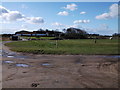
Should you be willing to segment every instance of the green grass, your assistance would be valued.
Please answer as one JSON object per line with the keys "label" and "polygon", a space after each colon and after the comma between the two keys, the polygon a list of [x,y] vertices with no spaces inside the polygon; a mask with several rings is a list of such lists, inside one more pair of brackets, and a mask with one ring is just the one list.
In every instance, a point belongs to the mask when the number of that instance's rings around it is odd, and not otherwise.
{"label": "green grass", "polygon": [[81,54],[88,54],[92,55],[95,54],[93,55],[99,54],[103,55],[104,54],[108,55],[112,54],[113,55],[118,54],[118,40],[109,40],[105,39],[97,40],[97,42],[95,45],[94,40],[90,39],[82,39],[80,40],[59,40],[58,42],[58,46],[56,49],[56,41],[54,40],[47,40],[31,41],[19,41],[10,43],[6,43],[7,46],[11,47],[11,50],[19,52],[31,53],[38,54],[70,54],[74,55]]}

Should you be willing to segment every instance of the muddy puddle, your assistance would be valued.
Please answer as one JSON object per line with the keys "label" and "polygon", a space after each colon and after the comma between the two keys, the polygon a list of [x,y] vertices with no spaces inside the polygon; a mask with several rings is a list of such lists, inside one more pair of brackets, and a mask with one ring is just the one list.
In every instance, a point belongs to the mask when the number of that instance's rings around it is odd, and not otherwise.
{"label": "muddy puddle", "polygon": [[44,63],[39,64],[43,67],[48,68],[53,68],[57,66],[50,63],[46,62]]}
{"label": "muddy puddle", "polygon": [[13,58],[22,59],[26,59],[31,57],[29,57],[24,55],[18,54],[14,52],[8,52],[4,50],[1,50],[0,53],[2,56],[3,57]]}
{"label": "muddy puddle", "polygon": [[51,64],[47,63],[44,63],[40,65],[44,66],[51,66]]}
{"label": "muddy puddle", "polygon": [[15,62],[12,61],[3,61],[3,63],[5,63],[10,64]]}
{"label": "muddy puddle", "polygon": [[10,60],[5,60],[7,61],[2,61],[2,63],[7,64],[12,64],[16,66],[17,67],[30,67],[30,65],[21,63],[15,63],[14,61]]}
{"label": "muddy puddle", "polygon": [[117,58],[115,59],[120,58],[120,55],[112,55],[108,56],[110,55],[106,56],[108,55],[104,56],[100,55],[102,56],[98,56],[96,57],[108,58]]}
{"label": "muddy puddle", "polygon": [[17,67],[30,67],[30,65],[26,64],[16,64]]}
{"label": "muddy puddle", "polygon": [[6,57],[12,58],[15,56],[8,56]]}

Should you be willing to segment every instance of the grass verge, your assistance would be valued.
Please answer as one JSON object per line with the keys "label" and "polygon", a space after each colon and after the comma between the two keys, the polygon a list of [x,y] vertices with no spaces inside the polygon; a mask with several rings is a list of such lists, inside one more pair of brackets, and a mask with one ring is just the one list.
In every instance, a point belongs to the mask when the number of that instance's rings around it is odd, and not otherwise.
{"label": "grass verge", "polygon": [[20,41],[8,43],[4,44],[11,48],[11,50],[19,52],[29,53],[38,54],[67,54],[76,55],[80,54],[95,55],[99,54],[102,55],[117,55],[118,53],[118,40],[111,40],[103,39],[97,40],[97,44],[96,42],[95,44],[93,39],[81,39],[77,40],[59,40],[57,44],[58,45],[56,48],[56,41],[54,40],[38,40],[34,41],[36,40],[30,41]]}

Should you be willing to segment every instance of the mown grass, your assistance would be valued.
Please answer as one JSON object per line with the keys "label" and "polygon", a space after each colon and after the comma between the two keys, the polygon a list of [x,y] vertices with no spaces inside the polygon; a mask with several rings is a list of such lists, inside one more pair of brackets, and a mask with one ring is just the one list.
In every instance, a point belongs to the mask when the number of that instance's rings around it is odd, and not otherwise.
{"label": "mown grass", "polygon": [[90,39],[83,39],[79,40],[59,40],[58,43],[58,47],[56,47],[56,41],[54,40],[48,40],[26,41],[20,41],[8,43],[5,44],[10,47],[11,47],[11,50],[19,52],[31,53],[36,54],[70,54],[74,55],[81,54],[87,54],[94,55],[98,54],[102,55],[104,54],[108,55],[110,54],[114,55],[118,54],[118,40],[109,40],[105,39],[97,40],[97,43],[94,43],[94,40]]}

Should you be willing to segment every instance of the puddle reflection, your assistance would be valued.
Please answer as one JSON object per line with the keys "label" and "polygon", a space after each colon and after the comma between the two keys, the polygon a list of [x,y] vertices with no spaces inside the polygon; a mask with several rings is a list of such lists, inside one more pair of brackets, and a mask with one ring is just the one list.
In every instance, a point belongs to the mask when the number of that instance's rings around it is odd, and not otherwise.
{"label": "puddle reflection", "polygon": [[16,64],[17,67],[31,67],[29,65],[25,64]]}
{"label": "puddle reflection", "polygon": [[114,55],[112,56],[100,56],[98,57],[110,58],[120,58],[120,56],[118,55]]}
{"label": "puddle reflection", "polygon": [[6,57],[12,58],[15,56],[8,56]]}
{"label": "puddle reflection", "polygon": [[3,61],[3,63],[9,63],[7,64],[11,63],[15,63],[12,61]]}
{"label": "puddle reflection", "polygon": [[50,66],[52,64],[47,63],[43,63],[42,66]]}

